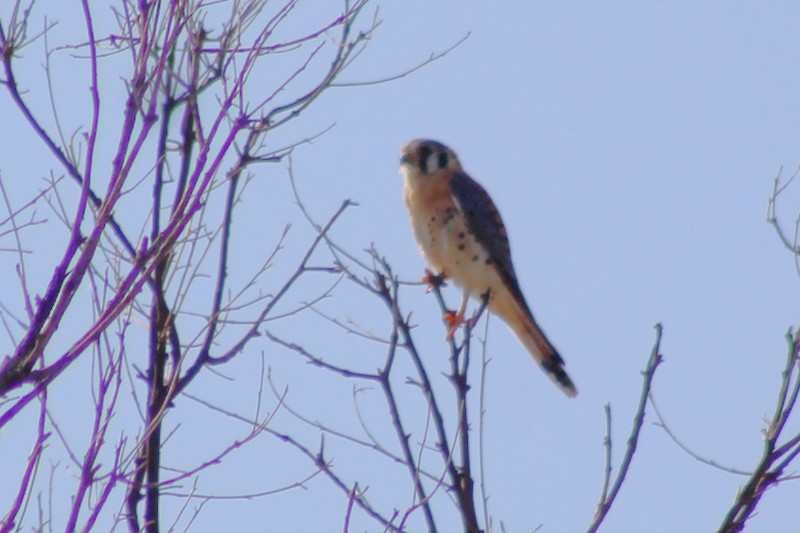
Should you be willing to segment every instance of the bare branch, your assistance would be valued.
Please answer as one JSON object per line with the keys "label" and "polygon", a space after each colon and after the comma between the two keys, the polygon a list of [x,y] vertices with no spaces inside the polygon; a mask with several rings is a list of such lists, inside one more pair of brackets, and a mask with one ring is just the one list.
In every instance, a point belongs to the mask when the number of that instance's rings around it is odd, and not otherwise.
{"label": "bare branch", "polygon": [[[637,448],[639,435],[644,421],[645,411],[655,372],[663,359],[660,353],[660,346],[662,335],[662,324],[656,324],[656,339],[645,369],[643,373],[643,382],[639,405],[634,416],[633,427],[629,437],[625,454],[618,470],[617,475],[609,491],[607,491],[607,480],[604,480],[604,486],[595,516],[587,531],[591,533],[596,532],[606,517],[620,490],[630,467]],[[607,436],[608,441],[607,450],[611,448],[611,437],[610,432]],[[610,464],[607,464],[606,473],[610,468]]]}
{"label": "bare branch", "polygon": [[742,532],[748,519],[752,516],[766,491],[775,486],[782,480],[784,471],[800,452],[797,445],[800,440],[800,434],[792,438],[782,447],[778,444],[787,421],[792,413],[800,386],[800,379],[797,374],[800,345],[800,331],[794,334],[790,330],[786,336],[788,347],[788,352],[774,413],[765,434],[762,455],[756,467],[746,483],[738,491],[733,504],[724,518],[718,532],[724,533]]}

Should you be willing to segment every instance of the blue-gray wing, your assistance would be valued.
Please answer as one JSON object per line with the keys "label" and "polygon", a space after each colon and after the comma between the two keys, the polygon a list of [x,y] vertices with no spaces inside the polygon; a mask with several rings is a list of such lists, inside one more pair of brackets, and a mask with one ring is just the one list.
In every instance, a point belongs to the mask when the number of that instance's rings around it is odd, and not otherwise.
{"label": "blue-gray wing", "polygon": [[[512,263],[508,237],[504,224],[496,207],[484,189],[467,175],[463,173],[457,173],[450,182],[450,191],[458,208],[462,212],[467,228],[481,246],[487,251],[489,258],[495,265],[504,284],[527,315],[531,325],[524,336],[520,338],[542,367],[569,396],[575,396],[578,392],[564,369],[564,361],[536,323],[519,286]],[[529,337],[536,347],[533,351],[523,337]]]}
{"label": "blue-gray wing", "polygon": [[503,221],[494,203],[482,186],[464,173],[457,173],[450,182],[450,190],[456,204],[462,213],[468,229],[478,243],[486,249],[490,259],[497,268],[504,283],[516,299],[520,302],[530,315],[513,268],[508,237]]}

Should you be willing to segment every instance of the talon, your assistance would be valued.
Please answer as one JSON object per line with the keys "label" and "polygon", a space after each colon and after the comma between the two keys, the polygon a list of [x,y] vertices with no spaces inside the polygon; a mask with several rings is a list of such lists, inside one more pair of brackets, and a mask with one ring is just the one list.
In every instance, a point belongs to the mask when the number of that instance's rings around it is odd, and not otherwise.
{"label": "talon", "polygon": [[435,289],[435,288],[443,286],[445,281],[447,277],[445,273],[435,274],[429,270],[427,268],[423,277],[421,281],[427,284],[426,293],[428,293]]}
{"label": "talon", "polygon": [[444,315],[444,319],[447,324],[451,326],[446,337],[446,340],[451,341],[454,337],[455,333],[460,326],[464,323],[463,314],[456,313],[451,311],[447,311]]}

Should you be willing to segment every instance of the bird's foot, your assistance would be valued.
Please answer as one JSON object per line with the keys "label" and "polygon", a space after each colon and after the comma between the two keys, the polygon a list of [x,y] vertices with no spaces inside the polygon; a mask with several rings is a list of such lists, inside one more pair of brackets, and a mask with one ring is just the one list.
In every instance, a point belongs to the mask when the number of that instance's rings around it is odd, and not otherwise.
{"label": "bird's foot", "polygon": [[446,337],[447,342],[453,340],[455,333],[460,326],[465,325],[470,329],[474,328],[479,318],[478,316],[474,316],[468,319],[464,319],[463,313],[458,313],[451,311],[446,311],[444,317],[444,319],[447,324],[451,326]]}
{"label": "bird's foot", "polygon": [[460,325],[463,323],[463,317],[459,317],[456,312],[448,311],[444,314],[444,319],[447,324],[451,326],[446,337],[446,340],[449,341],[453,340],[455,333]]}
{"label": "bird's foot", "polygon": [[463,313],[458,313],[451,311],[447,311],[444,315],[444,319],[447,324],[451,326],[446,337],[446,340],[449,341],[453,340],[455,333],[460,326],[465,323]]}
{"label": "bird's foot", "polygon": [[448,278],[444,272],[436,274],[427,269],[421,281],[427,284],[426,293],[428,293],[437,288],[445,285],[445,280]]}

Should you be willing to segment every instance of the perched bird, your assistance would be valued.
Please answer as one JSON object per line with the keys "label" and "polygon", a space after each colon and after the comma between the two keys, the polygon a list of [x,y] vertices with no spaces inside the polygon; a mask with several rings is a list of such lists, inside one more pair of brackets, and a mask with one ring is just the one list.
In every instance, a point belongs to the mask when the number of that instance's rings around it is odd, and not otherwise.
{"label": "perched bird", "polygon": [[404,178],[404,194],[415,236],[424,257],[439,274],[451,279],[464,291],[462,303],[453,320],[450,337],[463,319],[469,297],[480,298],[489,291],[488,309],[504,320],[528,351],[557,385],[570,397],[577,396],[577,390],[564,369],[564,361],[536,322],[520,288],[512,263],[507,233],[497,208],[483,187],[464,172],[454,152],[440,142],[418,139],[408,143],[401,151],[401,168]]}

